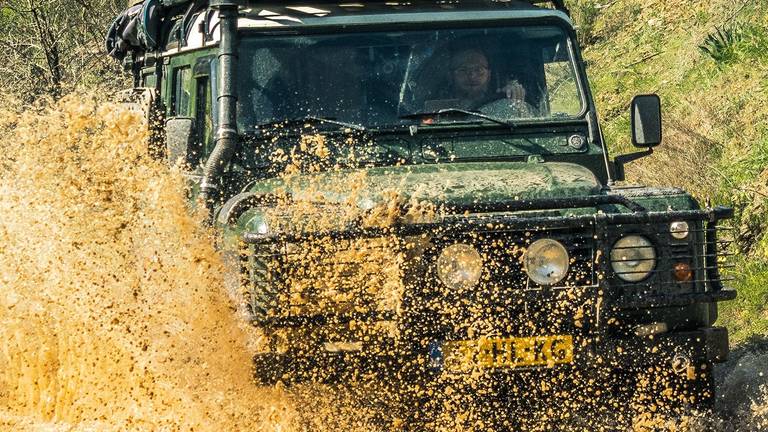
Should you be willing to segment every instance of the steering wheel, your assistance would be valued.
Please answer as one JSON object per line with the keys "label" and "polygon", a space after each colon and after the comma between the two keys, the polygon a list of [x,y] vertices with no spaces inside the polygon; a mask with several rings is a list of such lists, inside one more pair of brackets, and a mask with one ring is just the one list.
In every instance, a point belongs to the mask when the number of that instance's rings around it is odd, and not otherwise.
{"label": "steering wheel", "polygon": [[534,117],[535,110],[526,102],[521,100],[505,98],[501,98],[480,106],[477,110],[482,113],[496,118],[507,119]]}

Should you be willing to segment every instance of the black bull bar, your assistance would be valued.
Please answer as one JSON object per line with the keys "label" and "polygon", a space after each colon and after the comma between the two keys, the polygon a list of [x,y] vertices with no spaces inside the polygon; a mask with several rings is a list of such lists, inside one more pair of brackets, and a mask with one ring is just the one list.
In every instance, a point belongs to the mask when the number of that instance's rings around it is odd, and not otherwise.
{"label": "black bull bar", "polygon": [[[644,297],[622,306],[636,309],[686,306],[698,303],[710,303],[735,299],[735,290],[724,289],[718,269],[716,231],[719,220],[733,218],[733,208],[720,206],[696,210],[648,211],[639,204],[621,195],[595,195],[573,198],[552,198],[504,201],[490,204],[449,205],[437,203],[437,207],[449,211],[436,222],[396,225],[385,227],[354,227],[349,229],[301,233],[275,233],[263,234],[247,232],[242,237],[246,244],[258,245],[307,242],[322,239],[333,239],[344,240],[392,236],[405,237],[440,231],[441,235],[479,230],[485,231],[518,229],[523,230],[544,230],[549,227],[568,228],[582,228],[588,225],[594,225],[597,235],[595,249],[606,251],[610,246],[600,234],[610,226],[629,224],[651,224],[678,221],[702,221],[705,225],[706,241],[705,263],[706,275],[711,284],[711,290],[695,293]],[[339,324],[354,321],[395,319],[394,315],[372,312],[337,315],[326,315],[271,317],[257,324],[269,327],[299,327],[309,324]],[[534,216],[508,214],[513,212],[596,208],[604,210],[585,215],[563,216]],[[603,274],[608,274],[610,263],[604,258],[598,264]],[[608,292],[607,278],[602,278],[600,290]],[[625,207],[630,212],[618,213],[615,206]],[[408,208],[402,208],[404,215]]]}

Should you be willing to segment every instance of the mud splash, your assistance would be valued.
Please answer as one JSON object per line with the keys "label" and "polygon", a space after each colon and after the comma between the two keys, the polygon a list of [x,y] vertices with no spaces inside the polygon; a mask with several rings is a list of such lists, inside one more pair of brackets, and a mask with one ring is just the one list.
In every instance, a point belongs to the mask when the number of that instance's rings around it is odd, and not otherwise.
{"label": "mud splash", "polygon": [[[343,389],[339,386],[302,385],[289,390],[257,387],[253,382],[251,350],[262,336],[241,320],[225,290],[224,266],[209,233],[201,228],[202,215],[191,215],[185,203],[183,176],[146,156],[146,129],[140,116],[84,96],[72,96],[57,103],[20,113],[0,112],[0,212],[0,327],[0,430],[181,430],[344,431],[399,430],[400,423],[381,421],[388,409],[388,388]],[[634,430],[747,431],[768,429],[765,374],[768,349],[737,352],[733,361],[721,369],[718,416],[669,421],[651,416],[636,420]],[[447,401],[439,431],[489,430],[484,418],[496,395],[488,392],[487,399],[473,400],[466,394],[482,394],[482,379],[450,387],[456,394]],[[352,175],[338,189],[351,195],[341,214],[329,219],[308,203],[281,206],[273,217],[319,224],[327,230],[358,218],[366,180]],[[386,201],[368,211],[365,226],[387,227],[401,218],[402,198],[393,190]],[[594,418],[580,418],[560,430],[610,430]],[[429,220],[439,216],[434,209],[411,203],[410,208],[419,210],[404,217]],[[307,151],[321,158],[328,153],[322,142],[310,137],[302,143]],[[583,382],[581,390],[589,399],[595,390],[590,382]],[[542,386],[541,392],[555,390],[559,377]],[[561,412],[549,411],[549,424],[563,416]],[[287,182],[296,171],[289,169],[283,176]],[[313,196],[311,184],[304,192]],[[608,410],[625,410],[620,405]]]}
{"label": "mud splash", "polygon": [[146,129],[141,118],[114,105],[100,104],[86,96],[71,96],[47,108],[32,109],[20,114],[3,112],[0,170],[0,285],[0,425],[5,430],[38,429],[43,426],[56,430],[293,430],[296,415],[283,391],[259,389],[252,385],[247,330],[235,318],[226,295],[222,295],[222,264],[198,217],[190,216],[184,201],[182,177],[146,157]]}

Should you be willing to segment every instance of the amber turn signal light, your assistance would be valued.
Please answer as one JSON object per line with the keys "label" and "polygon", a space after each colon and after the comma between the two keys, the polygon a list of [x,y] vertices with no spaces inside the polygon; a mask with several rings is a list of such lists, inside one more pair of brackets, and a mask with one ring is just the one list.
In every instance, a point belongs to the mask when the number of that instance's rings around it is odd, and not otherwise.
{"label": "amber turn signal light", "polygon": [[688,282],[693,280],[693,272],[690,265],[685,263],[676,263],[673,268],[673,274],[676,281],[683,282]]}

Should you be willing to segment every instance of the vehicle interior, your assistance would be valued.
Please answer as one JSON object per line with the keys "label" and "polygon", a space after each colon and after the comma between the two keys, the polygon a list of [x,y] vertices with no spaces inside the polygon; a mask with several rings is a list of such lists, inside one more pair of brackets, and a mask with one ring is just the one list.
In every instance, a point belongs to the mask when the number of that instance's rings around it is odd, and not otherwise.
{"label": "vehicle interior", "polygon": [[[461,47],[475,47],[486,54],[490,70],[489,94],[504,98],[502,89],[506,83],[515,82],[524,88],[525,103],[533,108],[527,117],[543,119],[551,117],[571,117],[580,114],[583,104],[572,64],[565,33],[555,25],[480,29],[445,29],[402,32],[280,37],[244,38],[239,77],[241,118],[238,126],[247,131],[260,124],[309,116],[325,117],[368,126],[403,125],[405,115],[450,107],[452,97],[451,54]],[[488,109],[488,114],[507,120],[522,117],[502,104]]]}

